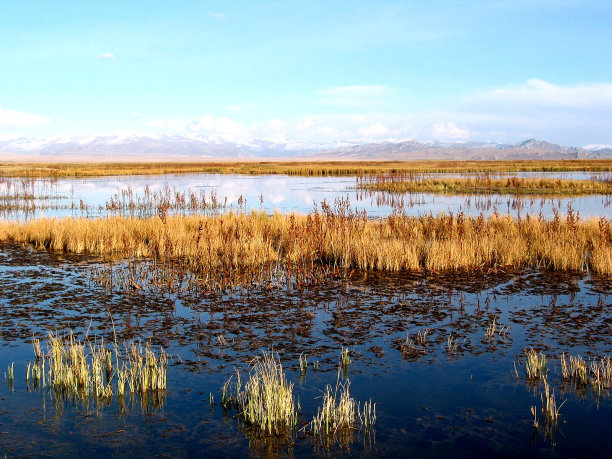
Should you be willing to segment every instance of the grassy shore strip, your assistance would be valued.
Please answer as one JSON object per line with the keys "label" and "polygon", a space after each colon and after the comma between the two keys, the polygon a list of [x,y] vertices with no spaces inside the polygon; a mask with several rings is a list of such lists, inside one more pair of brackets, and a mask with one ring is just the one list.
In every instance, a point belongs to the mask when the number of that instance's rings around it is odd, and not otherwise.
{"label": "grassy shore strip", "polygon": [[365,215],[326,208],[308,215],[293,214],[289,215],[257,213],[210,216],[183,216],[159,218],[41,219],[25,222],[0,222],[0,241],[28,243],[37,248],[69,253],[84,253],[102,256],[147,257],[162,260],[180,260],[183,265],[205,279],[223,278],[225,285],[232,279],[243,279],[265,267],[297,273],[313,272],[318,266],[394,271],[417,271],[426,270],[434,272],[536,267],[554,270],[588,270],[612,275],[612,229],[609,221],[604,218],[581,221],[571,213],[564,219],[558,215],[550,221],[529,216],[519,220],[509,216],[471,217],[449,215],[412,217],[403,215],[370,221]]}
{"label": "grassy shore strip", "polygon": [[395,192],[399,193],[410,192],[423,192],[469,194],[479,193],[484,194],[491,193],[523,195],[527,194],[544,195],[579,195],[612,194],[612,181],[588,180],[576,180],[549,178],[521,178],[517,177],[501,178],[495,178],[488,176],[481,176],[462,178],[449,177],[431,178],[421,178],[405,174],[384,174],[365,179],[358,184],[358,188],[373,191]]}
{"label": "grassy shore strip", "polygon": [[347,176],[394,172],[412,172],[416,173],[435,172],[503,172],[536,171],[612,171],[612,160],[535,160],[513,161],[465,161],[424,160],[420,161],[297,161],[231,162],[117,162],[81,163],[48,163],[0,162],[0,177],[81,177],[123,175],[149,175],[195,173],[240,174],[260,175],[273,174],[309,176]]}

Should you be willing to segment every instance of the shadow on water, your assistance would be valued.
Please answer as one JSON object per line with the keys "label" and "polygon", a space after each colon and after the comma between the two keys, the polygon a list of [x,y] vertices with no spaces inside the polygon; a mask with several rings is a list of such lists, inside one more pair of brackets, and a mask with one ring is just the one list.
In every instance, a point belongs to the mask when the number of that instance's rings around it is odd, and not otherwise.
{"label": "shadow on water", "polygon": [[[113,455],[227,456],[291,454],[374,455],[464,456],[485,455],[515,456],[599,454],[612,424],[610,394],[563,382],[559,361],[562,352],[591,359],[612,354],[612,322],[609,297],[612,287],[609,277],[596,277],[585,273],[507,272],[432,275],[355,272],[302,288],[264,286],[218,293],[186,288],[136,290],[104,288],[91,279],[107,263],[87,257],[51,254],[13,245],[0,246],[0,347],[0,372],[14,363],[15,377],[0,387],[0,448],[9,455],[68,454],[89,451],[95,456]],[[28,391],[24,376],[27,363],[33,361],[32,338],[45,338],[47,331],[66,333],[71,330],[82,339],[85,335],[122,340],[142,339],[164,347],[169,355],[168,390],[162,403],[131,403],[123,407],[117,398],[102,406],[94,400],[80,402],[54,397],[44,387]],[[286,437],[262,437],[220,406],[222,384],[239,368],[246,370],[250,361],[265,350],[277,351],[295,388],[300,406],[297,431]],[[344,444],[318,445],[306,427],[317,411],[325,385],[336,383],[341,348],[349,348],[351,362],[340,377],[351,379],[351,393],[358,401],[375,401],[378,421],[371,436],[357,432]],[[535,348],[548,356],[548,380],[562,406],[560,421],[554,429],[534,431],[530,406],[541,406],[542,383],[525,380],[525,350]],[[307,359],[307,369],[300,368],[300,356]],[[115,264],[117,274],[125,265]]]}

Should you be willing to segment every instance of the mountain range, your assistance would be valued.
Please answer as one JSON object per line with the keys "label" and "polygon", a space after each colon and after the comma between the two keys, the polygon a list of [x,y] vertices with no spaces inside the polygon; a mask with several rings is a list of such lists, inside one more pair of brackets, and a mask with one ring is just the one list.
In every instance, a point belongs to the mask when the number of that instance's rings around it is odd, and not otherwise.
{"label": "mountain range", "polygon": [[359,143],[346,141],[329,144],[282,142],[258,139],[243,144],[216,139],[191,136],[125,133],[117,134],[60,136],[43,139],[32,137],[0,138],[0,159],[13,157],[54,160],[66,158],[133,159],[245,159],[270,159],[274,158],[324,160],[400,160],[433,159],[479,160],[510,159],[598,159],[612,158],[612,146],[596,145],[584,147],[568,147],[534,139],[508,144],[485,142],[452,143],[408,141],[394,142]]}

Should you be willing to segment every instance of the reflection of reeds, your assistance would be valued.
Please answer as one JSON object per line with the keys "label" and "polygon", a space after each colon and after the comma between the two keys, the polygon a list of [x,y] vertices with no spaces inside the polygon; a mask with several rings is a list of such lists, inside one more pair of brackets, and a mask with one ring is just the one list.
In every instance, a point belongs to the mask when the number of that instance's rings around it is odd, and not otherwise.
{"label": "reflection of reeds", "polygon": [[362,178],[358,183],[359,188],[374,191],[381,191],[402,193],[409,192],[475,193],[539,194],[544,195],[550,194],[559,195],[612,194],[612,183],[604,180],[576,180],[549,178],[495,177],[489,174],[482,174],[471,177],[443,177],[429,178],[414,174],[388,173]]}

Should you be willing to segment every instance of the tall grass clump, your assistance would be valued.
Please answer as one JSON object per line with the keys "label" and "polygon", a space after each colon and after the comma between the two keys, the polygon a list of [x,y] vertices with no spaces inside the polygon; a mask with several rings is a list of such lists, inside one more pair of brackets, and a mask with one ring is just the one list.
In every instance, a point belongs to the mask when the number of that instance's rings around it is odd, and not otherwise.
{"label": "tall grass clump", "polygon": [[256,427],[265,435],[284,435],[294,430],[297,423],[297,413],[295,399],[293,392],[293,384],[287,381],[280,359],[269,353],[255,359],[252,364],[248,379],[242,389],[240,375],[237,371],[237,378],[232,391],[230,381],[226,382],[223,388],[222,405],[227,408],[234,407],[238,410],[238,415],[246,424]]}
{"label": "tall grass clump", "polygon": [[545,354],[542,352],[538,352],[534,349],[530,349],[525,352],[526,361],[525,365],[527,378],[531,380],[545,380],[547,373],[547,362]]}
{"label": "tall grass clump", "polygon": [[109,399],[116,395],[123,397],[128,386],[131,395],[137,394],[143,399],[153,393],[160,393],[166,390],[167,357],[163,349],[156,354],[149,344],[125,343],[123,353],[118,345],[108,346],[103,339],[97,340],[80,341],[71,333],[66,337],[49,333],[47,340],[47,353],[41,352],[39,340],[34,341],[36,362],[28,365],[26,372],[26,381],[53,389],[56,394],[68,398],[80,398],[95,397],[101,399]]}
{"label": "tall grass clump", "polygon": [[363,404],[363,409],[350,394],[350,381],[341,382],[338,377],[335,388],[328,384],[323,395],[322,405],[310,424],[313,435],[318,441],[328,447],[336,440],[343,447],[347,447],[352,440],[354,432],[357,426],[357,420],[359,420],[359,427],[366,433],[371,431],[376,421],[376,406],[370,401]]}

